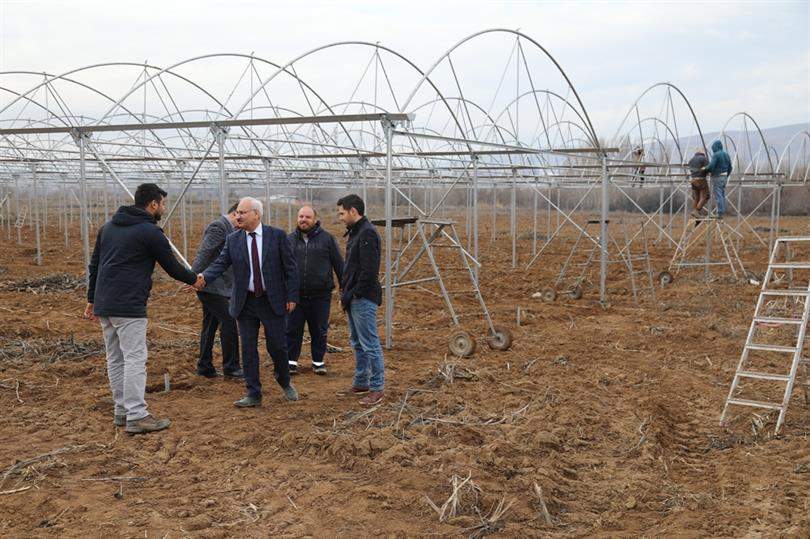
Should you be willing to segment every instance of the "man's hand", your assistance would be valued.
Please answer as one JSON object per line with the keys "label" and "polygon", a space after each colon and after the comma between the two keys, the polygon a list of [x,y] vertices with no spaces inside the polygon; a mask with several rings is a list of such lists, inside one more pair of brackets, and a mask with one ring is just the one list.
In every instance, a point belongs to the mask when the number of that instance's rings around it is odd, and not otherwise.
{"label": "man's hand", "polygon": [[201,274],[197,274],[197,279],[194,285],[193,286],[194,289],[198,291],[202,289],[206,286],[206,283],[203,275]]}
{"label": "man's hand", "polygon": [[286,304],[286,308],[288,313],[292,313],[296,307],[296,303],[294,302],[289,302]]}
{"label": "man's hand", "polygon": [[86,307],[83,314],[83,317],[92,321],[94,321],[98,318],[93,314],[93,304],[91,303],[87,303]]}

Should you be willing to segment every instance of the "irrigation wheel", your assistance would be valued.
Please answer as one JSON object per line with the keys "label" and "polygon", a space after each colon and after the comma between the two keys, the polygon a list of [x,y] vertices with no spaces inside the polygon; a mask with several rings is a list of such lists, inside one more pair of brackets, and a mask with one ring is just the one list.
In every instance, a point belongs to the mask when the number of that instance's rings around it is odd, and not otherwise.
{"label": "irrigation wheel", "polygon": [[672,283],[674,279],[673,275],[668,271],[663,271],[658,274],[658,279],[662,286],[666,286]]}
{"label": "irrigation wheel", "polygon": [[489,347],[494,350],[505,351],[511,347],[512,341],[512,336],[508,329],[502,327],[496,326],[493,328],[494,332],[487,340]]}
{"label": "irrigation wheel", "polygon": [[476,341],[467,333],[463,331],[459,331],[450,336],[449,342],[449,349],[452,354],[458,357],[470,357],[475,352],[476,346]]}

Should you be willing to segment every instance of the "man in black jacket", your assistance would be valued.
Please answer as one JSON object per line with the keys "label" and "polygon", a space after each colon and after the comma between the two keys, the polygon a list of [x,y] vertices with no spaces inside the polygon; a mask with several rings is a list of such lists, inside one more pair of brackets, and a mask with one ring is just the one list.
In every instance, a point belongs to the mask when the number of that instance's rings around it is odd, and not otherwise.
{"label": "man in black jacket", "polygon": [[[200,339],[200,353],[197,365],[197,374],[209,378],[214,378],[223,374],[227,378],[243,379],[243,373],[239,365],[239,344],[236,320],[228,312],[228,305],[233,285],[233,271],[230,267],[217,281],[206,286],[196,293],[202,305],[203,317]],[[237,220],[236,208],[238,204],[234,204],[226,214],[211,222],[206,228],[192,265],[192,272],[201,273],[218,257],[224,246],[226,237],[234,231]],[[212,362],[214,342],[219,327],[223,364],[222,374],[217,371]]]}
{"label": "man in black jacket", "polygon": [[108,375],[114,403],[114,422],[116,426],[125,426],[125,431],[130,434],[160,431],[171,425],[169,419],[157,419],[148,413],[145,397],[147,348],[146,344],[147,312],[146,304],[152,287],[152,275],[156,261],[174,279],[190,284],[200,284],[197,275],[180,264],[173,255],[170,243],[157,223],[164,213],[166,192],[152,183],[139,185],[134,196],[134,206],[121,206],[108,223],[102,226],[98,232],[89,268],[88,302],[84,315],[91,320],[99,319],[102,327],[106,350]]}
{"label": "man in black jacket", "polygon": [[334,237],[328,232],[322,229],[315,210],[310,206],[303,206],[298,213],[296,230],[288,235],[288,240],[296,257],[299,275],[299,302],[296,308],[287,318],[286,336],[289,357],[290,373],[295,375],[298,371],[298,360],[301,352],[305,322],[308,327],[311,340],[311,355],[313,371],[319,375],[326,375],[327,371],[324,362],[324,356],[326,351],[331,301],[331,293],[334,287],[333,270],[340,282],[343,270],[343,261]]}
{"label": "man in black jacket", "polygon": [[376,325],[377,310],[382,301],[382,293],[378,275],[380,263],[381,239],[374,226],[364,215],[365,206],[363,200],[354,193],[340,199],[337,204],[340,219],[346,225],[348,237],[345,262],[341,283],[341,305],[348,315],[350,334],[350,342],[355,351],[356,368],[352,386],[340,394],[345,395],[358,395],[368,393],[360,402],[368,406],[375,405],[384,398],[384,359]]}

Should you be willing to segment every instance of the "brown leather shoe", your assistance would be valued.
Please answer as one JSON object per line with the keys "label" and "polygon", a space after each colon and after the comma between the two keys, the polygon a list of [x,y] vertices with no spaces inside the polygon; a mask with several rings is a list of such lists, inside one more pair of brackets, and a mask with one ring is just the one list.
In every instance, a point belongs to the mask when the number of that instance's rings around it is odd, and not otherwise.
{"label": "brown leather shoe", "polygon": [[125,432],[129,434],[137,434],[155,432],[166,429],[170,426],[171,422],[169,419],[158,419],[150,415],[148,415],[143,418],[133,421],[127,421]]}
{"label": "brown leather shoe", "polygon": [[378,404],[383,400],[384,396],[384,391],[370,391],[364,398],[359,401],[361,405],[368,406],[372,406]]}

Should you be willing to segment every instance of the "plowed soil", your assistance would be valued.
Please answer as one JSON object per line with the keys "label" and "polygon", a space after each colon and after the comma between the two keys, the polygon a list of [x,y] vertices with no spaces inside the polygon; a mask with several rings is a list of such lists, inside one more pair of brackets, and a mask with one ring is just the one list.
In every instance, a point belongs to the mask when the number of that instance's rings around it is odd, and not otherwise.
{"label": "plowed soil", "polygon": [[[173,419],[169,431],[132,438],[114,427],[99,326],[80,317],[85,304],[81,244],[74,229],[67,249],[57,228],[46,230],[43,266],[33,265],[33,233],[25,227],[22,246],[0,229],[0,437],[0,536],[242,537],[492,536],[810,536],[810,407],[797,386],[782,433],[774,438],[775,415],[736,408],[727,427],[717,423],[750,323],[759,288],[718,269],[707,284],[701,270],[679,272],[671,286],[640,290],[640,306],[634,305],[626,272],[611,264],[608,306],[601,305],[590,281],[578,302],[562,294],[551,304],[530,296],[554,280],[576,236],[569,226],[528,271],[532,236],[523,232],[518,243],[519,265],[512,270],[507,216],[502,216],[494,243],[486,222],[481,227],[482,290],[497,325],[509,328],[515,341],[508,352],[487,347],[483,321],[456,249],[435,249],[464,328],[478,341],[474,356],[462,360],[448,355],[447,340],[454,331],[434,282],[397,290],[393,349],[386,351],[386,398],[371,410],[335,393],[351,383],[353,361],[344,314],[333,304],[330,342],[344,350],[327,354],[328,377],[315,376],[307,367],[293,380],[303,398],[297,403],[285,403],[263,353],[264,407],[245,411],[232,407],[244,390],[240,383],[194,376],[201,311],[196,297],[158,271],[149,308],[149,403],[151,412]],[[768,252],[747,233],[740,252],[751,270],[763,272]],[[654,273],[665,268],[674,250],[650,233]],[[783,218],[783,233],[810,233],[808,218]],[[425,259],[412,277],[430,276]],[[168,374],[172,390],[164,393],[164,372]],[[584,248],[573,260],[582,262],[588,253]]]}

